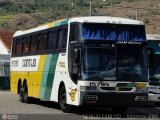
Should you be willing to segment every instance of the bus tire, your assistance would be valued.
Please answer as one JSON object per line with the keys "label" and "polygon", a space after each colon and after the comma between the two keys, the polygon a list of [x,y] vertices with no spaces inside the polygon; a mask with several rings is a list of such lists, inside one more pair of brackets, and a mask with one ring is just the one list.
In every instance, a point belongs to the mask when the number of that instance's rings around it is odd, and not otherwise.
{"label": "bus tire", "polygon": [[60,108],[63,112],[67,113],[71,112],[71,105],[69,105],[66,103],[67,97],[65,87],[66,86],[62,86],[60,89],[58,97],[58,100]]}
{"label": "bus tire", "polygon": [[31,101],[30,102],[31,98],[29,97],[28,96],[28,88],[26,84],[25,84],[23,88],[23,95],[24,103],[30,103]]}
{"label": "bus tire", "polygon": [[112,112],[116,114],[125,114],[127,112],[128,108],[127,106],[119,106],[115,107],[112,107]]}
{"label": "bus tire", "polygon": [[20,87],[19,90],[19,98],[22,103],[24,102],[24,94],[23,96],[24,91],[23,93],[24,90],[22,86],[23,85],[18,86]]}

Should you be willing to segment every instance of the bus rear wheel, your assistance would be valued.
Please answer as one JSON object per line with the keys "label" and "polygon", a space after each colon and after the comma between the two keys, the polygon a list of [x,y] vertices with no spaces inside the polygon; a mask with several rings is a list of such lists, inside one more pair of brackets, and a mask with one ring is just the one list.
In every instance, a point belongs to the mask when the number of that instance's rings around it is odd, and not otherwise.
{"label": "bus rear wheel", "polygon": [[22,103],[24,102],[24,98],[23,95],[24,91],[23,93],[23,89],[22,85],[20,85],[19,92],[19,98]]}
{"label": "bus rear wheel", "polygon": [[24,103],[30,103],[31,102],[31,98],[29,97],[28,96],[28,88],[26,84],[25,84],[22,89],[22,99]]}
{"label": "bus rear wheel", "polygon": [[59,105],[61,110],[66,113],[69,112],[71,112],[71,105],[69,105],[65,102],[67,102],[67,97],[65,87],[63,86],[60,90],[58,98]]}

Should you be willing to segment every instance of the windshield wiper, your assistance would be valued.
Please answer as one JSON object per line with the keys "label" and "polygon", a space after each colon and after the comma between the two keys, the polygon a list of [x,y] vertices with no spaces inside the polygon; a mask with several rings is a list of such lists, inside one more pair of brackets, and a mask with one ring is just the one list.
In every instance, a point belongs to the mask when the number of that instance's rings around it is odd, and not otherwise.
{"label": "windshield wiper", "polygon": [[115,57],[113,57],[107,66],[104,72],[104,74],[103,72],[101,76],[100,77],[100,81],[102,82],[104,79],[104,77],[110,66],[111,65],[113,64],[115,59],[113,58]]}

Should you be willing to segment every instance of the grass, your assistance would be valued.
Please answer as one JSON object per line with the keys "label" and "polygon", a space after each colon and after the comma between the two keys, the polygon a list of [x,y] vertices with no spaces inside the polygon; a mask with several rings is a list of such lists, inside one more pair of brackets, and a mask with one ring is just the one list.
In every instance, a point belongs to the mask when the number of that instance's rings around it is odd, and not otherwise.
{"label": "grass", "polygon": [[12,18],[13,17],[9,15],[7,16],[0,16],[0,25],[4,25],[2,24],[7,23],[8,20]]}

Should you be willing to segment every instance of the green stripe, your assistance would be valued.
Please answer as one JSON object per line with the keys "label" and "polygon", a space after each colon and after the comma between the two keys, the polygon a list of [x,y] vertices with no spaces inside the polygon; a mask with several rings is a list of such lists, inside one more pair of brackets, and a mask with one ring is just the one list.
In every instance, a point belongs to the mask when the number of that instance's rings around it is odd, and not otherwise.
{"label": "green stripe", "polygon": [[46,58],[44,67],[43,72],[42,78],[41,82],[40,93],[39,95],[42,100],[44,97],[45,90],[46,84],[48,73],[49,68],[51,59],[51,55],[47,55]]}
{"label": "green stripe", "polygon": [[56,66],[58,58],[58,54],[55,54],[51,55],[47,55],[46,58],[44,69],[42,79],[40,93],[40,98],[46,100],[50,100],[51,92],[54,78]]}
{"label": "green stripe", "polygon": [[67,25],[68,23],[68,19],[66,19],[62,21],[55,24],[53,27],[59,27],[57,26]]}
{"label": "green stripe", "polygon": [[44,95],[44,97],[46,100],[50,100],[51,93],[52,89],[53,81],[54,79],[56,66],[58,58],[58,54],[56,54],[52,55],[52,56],[50,64],[50,68],[49,68],[47,80],[46,87]]}

